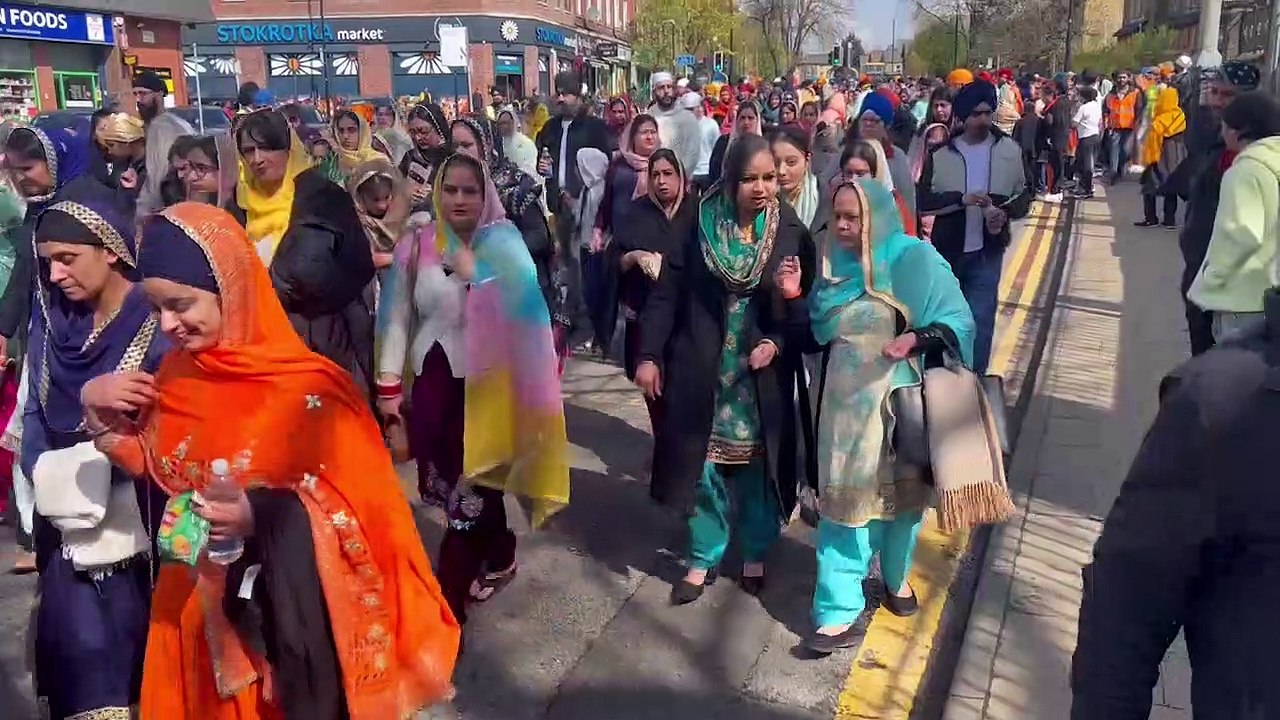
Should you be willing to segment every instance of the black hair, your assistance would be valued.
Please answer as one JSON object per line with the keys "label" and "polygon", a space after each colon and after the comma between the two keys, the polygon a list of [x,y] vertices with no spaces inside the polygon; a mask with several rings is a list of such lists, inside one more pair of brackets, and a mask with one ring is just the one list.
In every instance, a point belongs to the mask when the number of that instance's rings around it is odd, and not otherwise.
{"label": "black hair", "polygon": [[765,138],[755,135],[741,135],[730,146],[726,154],[722,176],[722,182],[726,196],[735,207],[738,191],[741,184],[741,179],[752,159],[761,152],[771,154],[770,144]]}
{"label": "black hair", "polygon": [[684,177],[685,172],[674,151],[669,148],[659,148],[649,157],[648,164],[648,171],[651,175],[657,162],[664,160],[668,162],[676,169],[677,173]]}
{"label": "black hair", "polygon": [[[190,154],[193,150],[199,150],[210,159],[214,167],[220,167],[220,159],[215,136],[210,135],[192,137],[190,142],[181,153],[184,158]],[[177,147],[176,141],[174,146]]]}
{"label": "black hair", "polygon": [[253,104],[255,95],[260,91],[260,87],[256,82],[248,81],[240,85],[237,96],[237,103],[241,106],[249,106]]}
{"label": "black hair", "polygon": [[474,173],[477,183],[483,186],[485,175],[484,168],[480,161],[469,155],[459,153],[450,156],[439,170],[441,179],[447,171],[458,165],[464,165]]}
{"label": "black hair", "polygon": [[658,127],[657,120],[651,115],[643,113],[638,115],[631,121],[628,140],[630,146],[634,147],[637,136],[642,125],[648,124],[653,126],[655,129]]}
{"label": "black hair", "polygon": [[842,171],[849,160],[853,158],[859,158],[867,163],[872,176],[879,175],[879,155],[869,141],[863,140],[856,140],[846,145],[841,155],[838,168]]}
{"label": "black hair", "polygon": [[1280,135],[1280,100],[1265,91],[1255,90],[1240,94],[1227,105],[1222,114],[1222,122],[1237,132],[1241,140],[1252,141],[1268,137]]}
{"label": "black hair", "polygon": [[819,115],[821,114],[821,105],[818,101],[814,100],[810,100],[801,105],[798,113],[802,115],[807,108],[812,107],[817,110]]}
{"label": "black hair", "polygon": [[615,105],[621,105],[626,109],[628,105],[625,98],[621,96],[616,96],[609,101],[606,107],[607,109],[612,110]]}
{"label": "black hair", "polygon": [[289,150],[291,146],[291,129],[284,115],[274,110],[260,110],[245,115],[236,129],[236,140],[237,150],[241,147],[246,139],[254,141],[260,149],[271,151]]}
{"label": "black hair", "polygon": [[184,157],[191,147],[195,145],[197,138],[192,135],[182,135],[174,139],[168,154],[168,161],[171,163],[176,159]]}
{"label": "black hair", "polygon": [[350,119],[356,124],[357,128],[361,125],[361,118],[352,110],[348,109],[339,111],[334,115],[333,126],[336,129],[341,121],[345,119]]}
{"label": "black hair", "polygon": [[771,133],[769,139],[771,146],[779,142],[783,142],[791,145],[807,156],[811,153],[810,144],[809,133],[797,126],[781,126]]}
{"label": "black hair", "polygon": [[301,112],[297,103],[290,102],[282,106],[277,110],[289,121],[297,120],[301,121]]}
{"label": "black hair", "polygon": [[90,139],[91,145],[96,145],[97,141],[98,125],[99,121],[113,114],[113,110],[105,106],[94,111],[90,117]]}
{"label": "black hair", "polygon": [[1091,102],[1097,99],[1098,96],[1098,92],[1095,88],[1087,86],[1081,86],[1078,90],[1079,97],[1085,102]]}
{"label": "black hair", "polygon": [[26,160],[33,161],[47,161],[45,147],[33,129],[24,127],[18,127],[11,132],[5,144],[5,151],[16,155]]}
{"label": "black hair", "polygon": [[394,183],[391,178],[383,174],[376,174],[371,176],[360,184],[357,188],[357,193],[363,198],[377,198],[391,195],[394,190]]}

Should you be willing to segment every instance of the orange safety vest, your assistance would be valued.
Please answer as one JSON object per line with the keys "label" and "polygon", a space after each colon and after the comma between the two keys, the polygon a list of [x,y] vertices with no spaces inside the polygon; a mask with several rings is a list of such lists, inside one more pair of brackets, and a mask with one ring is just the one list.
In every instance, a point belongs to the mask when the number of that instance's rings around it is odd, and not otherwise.
{"label": "orange safety vest", "polygon": [[1113,129],[1134,129],[1136,125],[1136,102],[1139,95],[1138,91],[1131,90],[1125,97],[1121,98],[1113,93],[1107,97],[1108,121],[1108,126]]}

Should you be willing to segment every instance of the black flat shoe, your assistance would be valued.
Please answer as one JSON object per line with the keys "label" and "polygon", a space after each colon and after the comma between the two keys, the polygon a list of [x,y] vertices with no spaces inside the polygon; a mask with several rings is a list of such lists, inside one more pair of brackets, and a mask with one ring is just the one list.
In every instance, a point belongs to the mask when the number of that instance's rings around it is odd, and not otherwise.
{"label": "black flat shoe", "polygon": [[695,584],[682,579],[673,586],[670,598],[672,604],[677,606],[691,603],[699,599],[704,592],[706,587],[713,585],[717,577],[717,573],[712,570],[707,572],[702,584]]}
{"label": "black flat shoe", "polygon": [[670,598],[672,605],[678,606],[691,603],[699,599],[703,594],[707,583],[699,584],[695,584],[682,579],[673,587]]}
{"label": "black flat shoe", "polygon": [[1144,228],[1155,227],[1161,224],[1157,221],[1143,220],[1132,224],[1136,227]]}
{"label": "black flat shoe", "polygon": [[763,590],[765,583],[765,575],[757,576],[742,576],[739,580],[739,585],[743,591],[752,596],[758,596]]}
{"label": "black flat shoe", "polygon": [[907,597],[899,597],[889,592],[886,585],[884,593],[884,597],[881,606],[894,615],[900,617],[910,617],[918,612],[918,600],[916,595],[913,590],[911,595]]}
{"label": "black flat shoe", "polygon": [[804,646],[814,652],[824,655],[828,655],[838,650],[857,646],[866,632],[866,624],[860,619],[842,633],[835,635],[827,635],[815,632],[803,642]]}

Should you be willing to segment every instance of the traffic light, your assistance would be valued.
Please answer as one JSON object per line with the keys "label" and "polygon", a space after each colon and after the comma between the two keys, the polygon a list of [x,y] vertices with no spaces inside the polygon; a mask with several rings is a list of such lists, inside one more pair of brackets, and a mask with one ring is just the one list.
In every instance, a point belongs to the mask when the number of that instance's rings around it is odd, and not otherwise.
{"label": "traffic light", "polygon": [[724,68],[724,51],[715,51],[713,54],[713,68],[715,72],[723,72]]}
{"label": "traffic light", "polygon": [[829,64],[834,67],[838,67],[842,65],[841,48],[839,45],[835,45],[829,55]]}

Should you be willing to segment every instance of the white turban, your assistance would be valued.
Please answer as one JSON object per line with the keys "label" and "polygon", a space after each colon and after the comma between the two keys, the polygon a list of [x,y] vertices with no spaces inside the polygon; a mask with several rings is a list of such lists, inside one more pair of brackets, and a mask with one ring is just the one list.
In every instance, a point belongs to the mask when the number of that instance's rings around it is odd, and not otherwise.
{"label": "white turban", "polygon": [[688,78],[681,77],[677,82],[677,87],[682,88],[686,88],[689,83]]}
{"label": "white turban", "polygon": [[702,102],[702,97],[699,93],[693,92],[689,92],[680,97],[681,106],[685,109],[692,110],[698,107]]}
{"label": "white turban", "polygon": [[651,86],[656,87],[665,84],[672,83],[674,79],[673,75],[669,72],[663,71],[655,72],[651,77]]}

